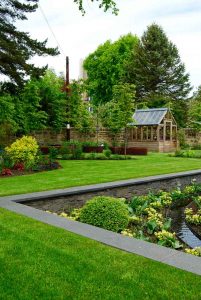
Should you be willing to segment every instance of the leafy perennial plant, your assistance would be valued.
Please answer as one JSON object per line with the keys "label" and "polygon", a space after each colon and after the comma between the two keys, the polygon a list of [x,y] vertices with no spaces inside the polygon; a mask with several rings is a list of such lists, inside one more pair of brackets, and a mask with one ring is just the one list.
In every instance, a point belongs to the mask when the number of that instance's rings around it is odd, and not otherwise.
{"label": "leafy perennial plant", "polygon": [[[201,205],[201,197],[198,195],[201,189],[201,186],[193,182],[191,186],[186,186],[182,191],[179,187],[171,192],[158,191],[157,193],[149,193],[148,195],[138,196],[134,196],[130,201],[104,196],[96,197],[90,200],[80,209],[75,209],[69,214],[62,212],[60,216],[83,222],[110,230],[121,233],[123,235],[133,238],[133,237],[144,240],[156,243],[160,245],[176,249],[183,248],[183,246],[177,238],[175,233],[171,229],[171,218],[168,217],[168,212],[175,204],[175,202],[179,203],[183,206],[183,201],[187,199],[197,199],[197,203]],[[201,224],[201,208],[198,209],[196,214],[193,215],[193,209],[188,208],[185,210],[187,222],[197,224]],[[200,256],[201,256],[201,248],[197,247],[193,249],[185,249],[184,252]]]}

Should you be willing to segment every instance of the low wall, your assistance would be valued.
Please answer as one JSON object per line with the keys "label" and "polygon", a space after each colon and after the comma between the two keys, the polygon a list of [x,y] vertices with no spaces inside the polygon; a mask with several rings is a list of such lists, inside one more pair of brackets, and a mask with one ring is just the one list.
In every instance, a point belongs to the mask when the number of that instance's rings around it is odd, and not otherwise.
{"label": "low wall", "polygon": [[191,146],[195,146],[196,145],[201,144],[201,132],[198,131],[194,129],[190,128],[184,128],[183,131],[185,138],[185,143]]}
{"label": "low wall", "polygon": [[[101,142],[99,143],[105,142],[109,144],[110,146],[112,143],[112,137],[108,130],[105,128],[100,128],[97,132],[94,128],[94,132],[90,134],[85,135],[87,134],[79,133],[75,128],[71,128],[70,131],[70,139],[73,140],[78,140],[82,142]],[[39,131],[35,131],[30,134],[31,135],[37,139],[38,143],[42,144],[40,145],[60,144],[65,141],[67,140],[67,133],[65,127],[58,132],[56,133],[52,131],[47,129]],[[124,132],[123,129],[121,133],[117,135],[116,140],[119,142],[117,143],[121,143],[125,142],[123,136]]]}
{"label": "low wall", "polygon": [[[105,142],[111,146],[113,146],[113,138],[109,130],[105,128],[101,128],[97,131],[94,129],[93,133],[89,134],[80,133],[79,131],[74,128],[70,128],[70,140],[77,140],[81,142],[96,142],[101,143]],[[147,148],[148,151],[163,152],[171,152],[177,150],[177,142],[172,141],[134,141],[129,139],[131,129],[127,129],[128,138],[127,145],[128,147]],[[59,131],[55,132],[49,129],[45,129],[38,131],[34,131],[28,135],[35,137],[39,144],[42,146],[61,144],[67,140],[67,131],[65,127]],[[119,145],[124,144],[124,129],[120,133],[116,135],[116,141]],[[12,143],[17,137],[11,135],[6,141],[6,143],[2,141],[2,145],[8,145]],[[1,145],[1,140],[0,143]]]}
{"label": "low wall", "polygon": [[[196,179],[198,183],[201,183],[201,170],[186,172],[164,175],[148,177],[140,179],[127,180],[116,182],[102,184],[98,184],[93,186],[72,188],[72,189],[61,190],[61,192],[55,191],[50,192],[50,195],[46,194],[46,198],[44,200],[44,196],[32,201],[29,197],[27,205],[44,210],[48,210],[56,212],[69,211],[73,208],[78,208],[83,206],[85,202],[95,196],[105,195],[108,196],[121,197],[125,198],[129,200],[135,195],[140,195],[148,193],[150,191],[156,191],[160,189],[164,190],[169,191],[175,188],[179,185],[183,187],[191,183],[192,179]],[[27,202],[27,199],[26,199],[20,202]]]}

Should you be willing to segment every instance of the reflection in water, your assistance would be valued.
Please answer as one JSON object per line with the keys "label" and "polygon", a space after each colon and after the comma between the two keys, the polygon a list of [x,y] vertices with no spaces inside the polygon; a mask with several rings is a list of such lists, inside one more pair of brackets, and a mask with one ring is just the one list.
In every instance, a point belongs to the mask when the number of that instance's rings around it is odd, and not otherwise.
{"label": "reflection in water", "polygon": [[181,207],[183,208],[177,208],[176,210],[172,211],[172,228],[178,237],[179,238],[190,247],[192,248],[197,247],[201,247],[201,240],[193,234],[193,233],[188,227],[185,222],[185,217],[184,212],[185,208]]}

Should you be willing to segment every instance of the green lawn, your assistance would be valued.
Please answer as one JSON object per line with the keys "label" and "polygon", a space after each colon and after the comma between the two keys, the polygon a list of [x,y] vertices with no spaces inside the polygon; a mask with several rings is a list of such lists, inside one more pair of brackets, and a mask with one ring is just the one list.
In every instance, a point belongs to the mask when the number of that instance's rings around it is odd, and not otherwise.
{"label": "green lawn", "polygon": [[170,157],[166,154],[161,154],[153,153],[146,156],[136,156],[136,160],[116,161],[89,161],[85,160],[79,161],[61,161],[63,168],[58,170],[46,172],[37,173],[30,175],[5,178],[0,178],[0,196],[25,193],[32,192],[64,188],[75,186],[91,184],[111,181],[141,177],[176,172],[201,168],[201,159],[182,158]]}
{"label": "green lawn", "polygon": [[200,276],[195,275],[142,257],[124,252],[117,249],[106,246],[91,240],[71,233],[7,211],[0,208],[0,229],[1,233],[0,238],[0,268],[1,272],[0,285],[0,299],[30,300],[37,299],[81,299],[85,300],[96,299],[141,299],[168,299],[201,299],[201,293]]}

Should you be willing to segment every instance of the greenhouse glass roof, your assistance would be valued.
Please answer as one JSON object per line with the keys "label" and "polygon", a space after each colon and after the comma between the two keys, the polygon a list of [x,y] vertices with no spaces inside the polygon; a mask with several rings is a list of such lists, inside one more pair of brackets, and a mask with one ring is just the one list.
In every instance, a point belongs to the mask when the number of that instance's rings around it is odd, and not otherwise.
{"label": "greenhouse glass roof", "polygon": [[170,110],[167,108],[154,108],[150,109],[137,109],[134,114],[133,116],[134,122],[131,124],[129,125],[156,125],[160,124],[168,110]]}

